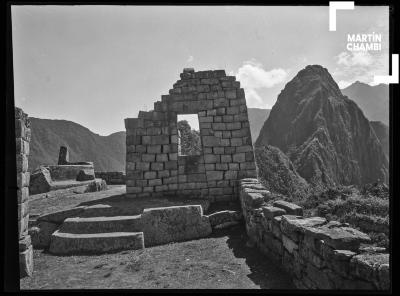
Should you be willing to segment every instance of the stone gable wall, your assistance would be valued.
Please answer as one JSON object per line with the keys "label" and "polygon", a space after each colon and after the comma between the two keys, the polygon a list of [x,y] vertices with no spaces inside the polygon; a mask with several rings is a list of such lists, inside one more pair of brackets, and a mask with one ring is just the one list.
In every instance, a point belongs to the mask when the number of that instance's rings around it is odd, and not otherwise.
{"label": "stone gable wall", "polygon": [[[146,112],[141,110],[137,118],[125,118],[126,136],[126,181],[127,195],[132,197],[165,196],[188,196],[208,199],[212,202],[217,201],[225,201],[237,197],[237,179],[256,177],[256,170],[244,91],[234,76],[226,76],[225,70],[205,71],[196,72],[192,69],[185,69],[180,75],[181,79],[174,84],[168,95],[161,95],[161,101],[154,102],[154,110]],[[178,156],[178,141],[177,118],[178,114],[198,114],[202,148],[202,155]]]}
{"label": "stone gable wall", "polygon": [[33,250],[31,242],[31,238],[28,233],[29,211],[29,188],[30,174],[28,171],[28,167],[29,145],[31,137],[30,122],[27,115],[19,108],[15,108],[15,125],[16,147],[17,191],[18,213],[18,223],[19,245],[19,257],[20,277],[31,276],[33,271]]}
{"label": "stone gable wall", "polygon": [[301,289],[342,289],[357,290],[361,289],[374,290],[386,290],[390,288],[389,255],[384,248],[361,246],[361,244],[370,242],[369,236],[345,224],[335,221],[328,221],[321,217],[304,218],[302,208],[294,204],[283,201],[272,202],[268,190],[255,179],[242,179],[240,183],[239,194],[247,233],[251,242],[264,253],[276,259],[288,273],[292,275],[294,284]]}

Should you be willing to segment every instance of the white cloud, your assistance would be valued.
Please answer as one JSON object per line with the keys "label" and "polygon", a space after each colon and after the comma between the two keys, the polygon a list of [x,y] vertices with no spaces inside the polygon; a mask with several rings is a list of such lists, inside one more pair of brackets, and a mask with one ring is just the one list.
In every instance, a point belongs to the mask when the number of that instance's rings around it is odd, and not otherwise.
{"label": "white cloud", "polygon": [[349,84],[359,81],[372,85],[374,84],[374,75],[388,75],[388,54],[384,52],[377,53],[363,52],[340,52],[335,58],[337,67],[333,73],[335,80],[339,81],[338,84],[340,88],[345,88]]}
{"label": "white cloud", "polygon": [[192,62],[194,59],[195,58],[191,55],[190,55],[187,60],[188,63]]}
{"label": "white cloud", "polygon": [[357,66],[368,66],[372,64],[373,63],[373,59],[372,55],[368,52],[364,52],[360,51],[358,52],[350,52],[352,53],[346,52],[342,52],[338,55],[336,57],[338,66],[339,65],[343,65],[348,67]]}
{"label": "white cloud", "polygon": [[352,82],[343,80],[340,80],[338,83],[339,88],[342,89],[346,88],[347,87],[352,84]]}
{"label": "white cloud", "polygon": [[241,84],[244,89],[245,89],[247,102],[249,107],[259,107],[263,108],[270,107],[265,105],[264,101],[258,93],[257,90],[265,88],[270,88],[285,81],[287,78],[287,71],[281,68],[272,69],[268,71],[264,69],[262,64],[258,63],[256,60],[252,59],[252,60],[244,62],[235,75],[238,80]]}

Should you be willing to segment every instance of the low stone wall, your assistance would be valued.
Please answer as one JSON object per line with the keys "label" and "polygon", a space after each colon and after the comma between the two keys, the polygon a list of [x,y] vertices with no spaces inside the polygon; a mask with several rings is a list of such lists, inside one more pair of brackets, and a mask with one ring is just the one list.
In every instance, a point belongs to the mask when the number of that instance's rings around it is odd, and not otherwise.
{"label": "low stone wall", "polygon": [[105,180],[108,185],[125,185],[126,177],[125,173],[123,172],[95,172],[95,177],[98,178]]}
{"label": "low stone wall", "polygon": [[241,179],[239,183],[239,191],[241,204],[247,232],[251,242],[264,253],[278,260],[284,269],[292,275],[294,284],[300,289],[354,289],[385,290],[390,288],[389,263],[389,255],[383,248],[367,247],[360,247],[362,243],[370,242],[369,236],[359,231],[337,221],[328,221],[321,217],[302,218],[302,208],[294,204],[283,201],[277,201],[273,202],[270,198],[270,193],[255,179]]}
{"label": "low stone wall", "polygon": [[53,181],[72,180],[76,180],[78,175],[80,171],[84,171],[88,174],[94,175],[94,170],[93,163],[90,163],[86,165],[53,165],[45,166],[49,171],[52,179]]}
{"label": "low stone wall", "polygon": [[16,145],[16,160],[17,182],[18,214],[19,251],[19,255],[20,277],[31,276],[33,271],[33,250],[31,242],[31,238],[28,233],[29,213],[29,184],[30,174],[28,171],[28,166],[29,144],[31,136],[30,127],[30,122],[26,114],[19,108],[15,108],[15,123]]}

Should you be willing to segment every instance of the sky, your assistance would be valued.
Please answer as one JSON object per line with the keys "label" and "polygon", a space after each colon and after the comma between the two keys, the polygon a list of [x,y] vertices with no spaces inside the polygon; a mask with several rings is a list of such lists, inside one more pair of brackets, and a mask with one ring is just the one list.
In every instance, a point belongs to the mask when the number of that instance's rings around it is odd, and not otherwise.
{"label": "sky", "polygon": [[[355,6],[355,10],[345,10],[337,12],[337,31],[329,31],[328,6],[179,6],[80,6],[30,5],[26,6],[12,6],[12,24],[15,104],[33,117],[70,120],[80,124],[101,136],[125,130],[124,119],[137,117],[139,110],[152,110],[154,101],[161,100],[161,95],[168,93],[185,67],[193,67],[196,71],[218,69],[224,69],[228,75],[235,75],[244,89],[248,107],[271,108],[285,85],[304,67],[311,64],[319,64],[325,66],[342,89],[357,80],[373,85],[373,75],[389,75],[388,35],[389,29],[389,6]],[[354,52],[346,50],[347,34],[364,34],[373,33],[382,34],[382,51]]]}

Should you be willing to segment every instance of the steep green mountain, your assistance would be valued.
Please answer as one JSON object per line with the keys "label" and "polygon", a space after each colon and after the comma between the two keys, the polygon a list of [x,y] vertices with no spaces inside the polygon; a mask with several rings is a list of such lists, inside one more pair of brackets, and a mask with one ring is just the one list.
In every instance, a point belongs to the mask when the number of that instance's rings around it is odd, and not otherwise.
{"label": "steep green mountain", "polygon": [[381,144],[369,122],[355,102],[342,94],[338,86],[326,69],[318,65],[311,65],[300,71],[293,80],[288,83],[279,95],[264,125],[256,142],[256,146],[265,146],[269,145],[277,147],[290,159],[298,174],[315,188],[323,188],[327,186],[346,185],[354,184],[361,185],[379,180],[388,181],[388,161],[385,155]]}
{"label": "steep green mountain", "polygon": [[69,149],[70,161],[74,162],[81,161],[94,161],[95,171],[125,171],[125,132],[120,132],[114,133],[108,136],[101,136],[92,132],[83,126],[67,120],[58,120],[42,119],[30,117],[31,123],[31,130],[32,136],[30,146],[29,169],[32,171],[40,165],[45,164],[57,164],[60,145],[67,146]]}
{"label": "steep green mountain", "polygon": [[383,149],[385,154],[389,160],[389,145],[390,147],[389,138],[389,126],[388,126],[383,123],[379,121],[371,121],[370,123],[372,128],[373,128],[376,135],[381,143]]}

